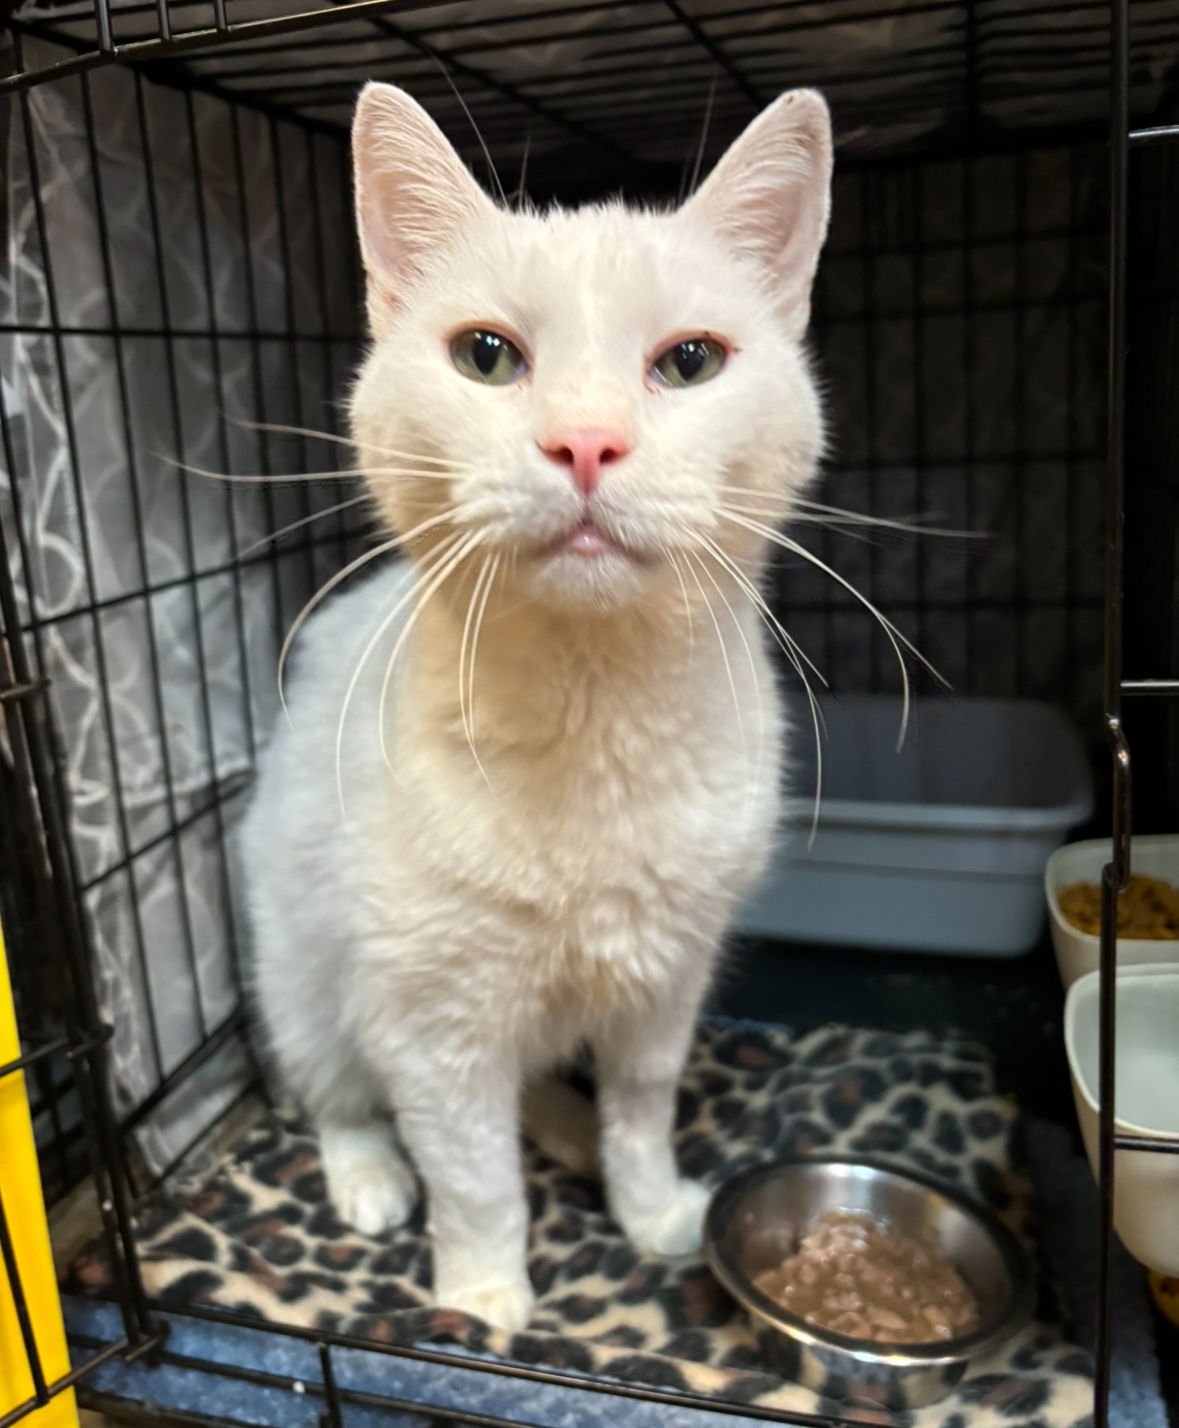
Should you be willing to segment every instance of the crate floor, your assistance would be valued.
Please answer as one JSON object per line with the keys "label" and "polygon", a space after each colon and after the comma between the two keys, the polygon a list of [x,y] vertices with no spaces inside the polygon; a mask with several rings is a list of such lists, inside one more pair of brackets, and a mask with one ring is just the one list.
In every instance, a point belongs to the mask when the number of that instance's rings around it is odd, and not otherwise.
{"label": "crate floor", "polygon": [[[515,1361],[660,1386],[759,1407],[811,1412],[838,1408],[766,1370],[748,1319],[721,1291],[700,1259],[662,1260],[634,1251],[606,1215],[600,1187],[529,1150],[527,1164],[533,1223],[530,1273],[539,1298],[528,1330],[510,1335],[429,1302],[430,1262],[421,1209],[404,1229],[369,1239],[339,1222],[327,1201],[314,1138],[295,1115],[268,1110],[197,1183],[146,1204],[137,1219],[145,1279],[152,1297],[178,1305],[216,1306],[265,1320],[390,1344],[454,1346]],[[1017,1108],[996,1091],[986,1051],[953,1035],[901,1034],[833,1027],[795,1038],[782,1027],[712,1021],[701,1026],[680,1095],[677,1143],[683,1171],[712,1187],[738,1170],[784,1155],[826,1151],[882,1157],[952,1181],[990,1205],[1024,1238],[1031,1236],[1030,1188],[1015,1156]],[[863,1422],[912,1424],[917,1428],[1080,1428],[1092,1411],[1091,1364],[1057,1322],[1054,1294],[1044,1291],[1037,1320],[989,1361],[978,1365],[946,1402],[908,1415],[842,1408]],[[109,1270],[96,1250],[74,1260],[72,1287],[99,1293],[108,1288]],[[623,1417],[622,1403],[613,1400],[612,1418]]]}

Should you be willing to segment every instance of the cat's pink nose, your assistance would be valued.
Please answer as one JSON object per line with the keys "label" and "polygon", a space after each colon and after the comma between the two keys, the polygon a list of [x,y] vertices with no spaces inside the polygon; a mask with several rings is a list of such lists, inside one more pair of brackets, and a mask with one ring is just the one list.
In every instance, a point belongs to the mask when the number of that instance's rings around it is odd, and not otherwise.
{"label": "cat's pink nose", "polygon": [[568,468],[573,483],[582,494],[589,495],[596,489],[601,480],[603,467],[626,456],[630,449],[628,443],[616,433],[600,429],[583,429],[561,432],[540,443],[541,449],[551,460]]}

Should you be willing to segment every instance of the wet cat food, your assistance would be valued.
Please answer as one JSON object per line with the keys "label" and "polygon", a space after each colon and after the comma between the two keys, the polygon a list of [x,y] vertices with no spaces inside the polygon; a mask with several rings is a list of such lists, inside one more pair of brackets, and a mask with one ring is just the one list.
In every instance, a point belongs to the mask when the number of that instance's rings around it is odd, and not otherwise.
{"label": "wet cat food", "polygon": [[[1117,901],[1117,932],[1122,937],[1149,940],[1179,939],[1179,890],[1163,880],[1143,875],[1132,875]],[[1099,885],[1081,882],[1056,891],[1061,913],[1071,925],[1084,932],[1094,935],[1100,934],[1101,892]]]}
{"label": "wet cat food", "polygon": [[978,1306],[970,1291],[947,1256],[862,1214],[834,1210],[810,1225],[794,1253],[778,1267],[765,1270],[754,1281],[759,1289],[783,1307],[817,1327],[867,1340],[908,1345],[950,1339],[971,1332],[978,1324]]}

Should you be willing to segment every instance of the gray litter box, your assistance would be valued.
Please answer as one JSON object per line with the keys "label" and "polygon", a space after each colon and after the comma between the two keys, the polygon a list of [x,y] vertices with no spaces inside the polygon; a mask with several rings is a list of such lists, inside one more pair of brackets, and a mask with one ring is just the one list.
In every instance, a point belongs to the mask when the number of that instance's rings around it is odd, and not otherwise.
{"label": "gray litter box", "polygon": [[915,701],[905,747],[896,753],[901,706],[899,697],[866,696],[822,701],[828,732],[823,748],[824,784],[818,831],[812,850],[807,850],[814,781],[811,728],[795,718],[792,816],[768,875],[737,921],[740,930],[789,940],[905,950],[996,956],[1014,956],[1036,945],[1044,919],[1043,870],[1047,857],[1092,811],[1092,780],[1080,742],[1067,720],[1051,706],[1023,700],[933,699]]}

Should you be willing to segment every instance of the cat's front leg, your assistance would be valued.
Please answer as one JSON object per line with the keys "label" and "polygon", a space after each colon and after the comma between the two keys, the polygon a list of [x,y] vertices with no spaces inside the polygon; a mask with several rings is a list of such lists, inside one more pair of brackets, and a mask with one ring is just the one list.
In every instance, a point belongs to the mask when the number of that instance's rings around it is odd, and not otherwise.
{"label": "cat's front leg", "polygon": [[595,1044],[601,1126],[601,1157],[608,1198],[613,1215],[637,1247],[664,1255],[685,1255],[699,1250],[708,1195],[702,1186],[679,1176],[671,1140],[675,1114],[677,1090],[704,987],[688,984],[669,995],[659,1005],[619,1015]]}
{"label": "cat's front leg", "polygon": [[426,1185],[434,1270],[434,1298],[439,1306],[462,1310],[508,1331],[523,1328],[530,1315],[534,1298],[527,1272],[528,1208],[523,1179],[520,1144],[520,1077],[514,1065],[487,1045],[440,1046],[435,1042],[420,1064],[396,1074],[391,1092],[401,1134]]}

